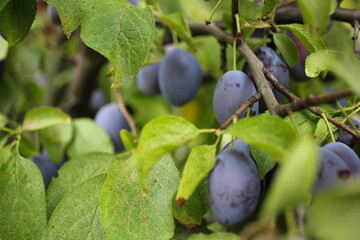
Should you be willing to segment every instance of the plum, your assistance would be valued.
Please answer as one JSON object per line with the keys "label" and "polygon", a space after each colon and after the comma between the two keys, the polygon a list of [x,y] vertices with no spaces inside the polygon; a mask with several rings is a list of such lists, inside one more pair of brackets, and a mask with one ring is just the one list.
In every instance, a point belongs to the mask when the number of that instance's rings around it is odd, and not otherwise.
{"label": "plum", "polygon": [[142,68],[139,72],[137,76],[137,84],[140,90],[145,94],[151,96],[159,93],[160,91],[158,83],[158,72],[160,64],[161,63],[156,63],[154,64],[148,65]]}
{"label": "plum", "polygon": [[360,160],[356,153],[348,146],[343,143],[339,142],[334,142],[327,144],[322,148],[329,150],[334,153],[343,160],[346,165],[347,165],[349,169],[351,174],[355,174],[359,172],[360,172]]}

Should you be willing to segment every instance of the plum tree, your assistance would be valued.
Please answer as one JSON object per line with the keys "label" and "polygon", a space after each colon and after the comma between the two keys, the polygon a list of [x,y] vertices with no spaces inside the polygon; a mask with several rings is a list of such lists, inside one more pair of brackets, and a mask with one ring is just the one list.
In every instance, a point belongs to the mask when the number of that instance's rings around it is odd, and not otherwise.
{"label": "plum tree", "polygon": [[[289,83],[289,70],[284,60],[272,49],[268,47],[261,47],[254,51],[254,52],[257,57],[272,74],[277,78],[280,83],[287,88]],[[253,75],[248,64],[246,63],[243,70],[245,74],[247,74],[254,83]],[[274,90],[273,86],[269,83],[272,89],[277,100],[279,101],[284,97],[281,93],[276,90]],[[259,103],[259,108],[262,113],[267,109],[264,101],[262,99]]]}
{"label": "plum tree", "polygon": [[58,13],[55,7],[51,5],[48,5],[47,10],[48,17],[50,18],[52,22],[58,25],[61,25],[61,21]]}
{"label": "plum tree", "polygon": [[137,84],[139,88],[144,94],[149,95],[154,95],[160,92],[158,81],[158,72],[160,64],[161,63],[156,63],[154,64],[148,65],[142,68],[139,72],[137,76]]}
{"label": "plum tree", "polygon": [[213,170],[210,172],[208,180],[208,189],[212,213],[217,221],[224,226],[230,226],[238,223],[249,217],[255,209],[258,203],[260,196],[260,181],[256,165],[253,160],[249,155],[248,150],[242,146],[239,147],[243,150],[236,148],[228,148],[221,151],[216,158],[216,164]]}
{"label": "plum tree", "polygon": [[[221,124],[231,117],[234,112],[238,109],[240,105],[246,102],[252,95],[256,93],[256,90],[254,85],[244,72],[240,71],[229,71],[223,75],[218,82],[214,92],[213,99],[213,109],[217,120]],[[258,112],[258,103],[255,103],[251,110],[251,115],[256,115]],[[246,109],[238,118],[242,118],[246,116],[247,112]]]}
{"label": "plum tree", "polygon": [[198,61],[195,56],[191,53],[187,51],[180,49],[174,49],[166,54],[165,59],[161,63],[159,67],[159,72],[158,77],[160,90],[166,100],[172,104],[177,106],[181,106],[193,99],[199,90],[202,78],[202,72],[201,67]]}
{"label": "plum tree", "polygon": [[325,189],[334,185],[346,182],[349,178],[351,174],[349,168],[341,158],[330,150],[323,148],[318,148],[319,158],[319,167],[317,179],[315,183],[314,188],[315,193]]}
{"label": "plum tree", "polygon": [[305,62],[308,55],[309,57],[310,53],[309,52],[300,40],[291,32],[288,33],[289,36],[294,42],[297,48],[299,56],[299,58],[298,62],[294,67],[290,68],[290,74],[293,79],[297,81],[303,81],[307,79],[307,77],[305,73]]}
{"label": "plum tree", "polygon": [[95,118],[95,122],[105,130],[109,135],[116,151],[118,152],[124,150],[124,146],[120,137],[120,130],[125,129],[130,131],[130,127],[122,112],[118,108],[117,104],[112,103],[110,104],[105,105],[96,113]]}
{"label": "plum tree", "polygon": [[53,177],[57,177],[58,175],[58,173],[57,172],[60,167],[60,165],[54,163],[50,158],[46,152],[47,151],[42,151],[42,152],[36,155],[32,158],[29,158],[32,162],[36,164],[36,165],[39,169],[42,175],[44,181],[45,187],[45,189],[47,189]]}
{"label": "plum tree", "polygon": [[[341,130],[337,139],[337,142],[341,142],[345,144],[351,148],[352,148],[359,142],[358,138],[357,138],[351,134],[344,130]],[[356,128],[360,130],[360,122],[353,118],[350,118],[354,124],[355,124]],[[350,125],[347,121],[346,125],[350,126]]]}
{"label": "plum tree", "polygon": [[360,160],[356,153],[349,147],[343,143],[339,142],[334,142],[327,144],[322,148],[329,150],[334,153],[342,159],[348,167],[352,175],[353,174],[360,172]]}

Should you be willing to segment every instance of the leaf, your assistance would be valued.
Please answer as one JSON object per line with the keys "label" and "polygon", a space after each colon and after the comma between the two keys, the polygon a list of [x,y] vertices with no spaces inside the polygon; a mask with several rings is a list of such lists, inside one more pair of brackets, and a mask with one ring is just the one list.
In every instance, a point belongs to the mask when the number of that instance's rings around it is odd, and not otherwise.
{"label": "leaf", "polygon": [[[315,144],[318,144],[316,145],[321,146],[328,142],[325,141],[327,140],[332,141],[329,134],[328,128],[323,118],[321,118],[318,122],[315,133]],[[336,130],[337,128],[336,126],[329,122],[331,129]],[[334,118],[338,121],[341,119],[339,118]],[[334,132],[335,139],[337,139],[337,137]]]}
{"label": "leaf", "polygon": [[269,13],[271,13],[276,6],[278,2],[278,0],[265,0],[264,3],[262,14],[262,17],[266,17]]}
{"label": "leaf", "polygon": [[10,47],[13,46],[25,38],[28,33],[35,18],[37,6],[36,0],[7,0],[0,2],[0,20],[1,18],[0,24],[0,28],[6,37]]}
{"label": "leaf", "polygon": [[262,210],[262,215],[265,217],[271,217],[282,210],[297,206],[301,202],[306,200],[310,195],[313,183],[316,178],[317,167],[318,161],[316,148],[311,143],[310,139],[303,139],[295,144],[291,149],[282,159],[283,164],[280,168],[268,195],[265,200]]}
{"label": "leaf", "polygon": [[275,159],[281,159],[286,150],[296,138],[295,133],[292,128],[287,122],[282,119],[278,117],[266,115],[261,115],[259,116],[241,120],[227,128],[224,132],[231,134],[236,137],[242,140],[250,145],[252,145],[265,152]]}
{"label": "leaf", "polygon": [[108,177],[102,191],[99,208],[101,212],[101,218],[108,237],[110,239],[135,239],[139,240],[144,239],[149,240],[154,239],[159,240],[171,238],[174,233],[174,222],[172,212],[172,198],[176,190],[179,183],[179,173],[171,158],[167,154],[161,161],[157,163],[151,175],[148,179],[148,194],[145,198],[142,194],[135,163],[133,158],[123,162],[117,162],[110,167],[108,171]]}
{"label": "leaf", "polygon": [[6,145],[8,146],[2,147],[0,149],[0,167],[9,160],[11,155],[12,147],[11,145]]}
{"label": "leaf", "polygon": [[142,66],[149,50],[153,39],[155,28],[155,23],[152,11],[149,7],[145,8],[140,8],[134,6],[126,0],[111,0],[103,1],[97,0],[83,1],[65,0],[63,1],[51,0],[46,1],[55,7],[59,13],[65,34],[70,35],[80,24],[81,28],[80,37],[86,45],[105,56],[114,65],[115,79],[113,86],[118,86],[121,80],[122,84],[134,79]]}
{"label": "leaf", "polygon": [[266,152],[262,151],[255,147],[251,146],[250,145],[251,154],[254,159],[256,163],[259,174],[261,180],[263,180],[266,174],[275,166],[276,162],[274,159],[269,156]]}
{"label": "leaf", "polygon": [[161,22],[162,21],[174,32],[182,39],[188,44],[188,46],[192,48],[193,46],[191,32],[189,26],[188,26],[182,13],[181,12],[177,12],[164,16],[160,17]]}
{"label": "leaf", "polygon": [[135,141],[136,139],[134,135],[130,132],[125,129],[122,129],[120,132],[120,134],[121,138],[126,150],[131,150],[136,148],[136,144]]}
{"label": "leaf", "polygon": [[72,139],[73,135],[73,128],[72,124],[68,123],[47,128],[40,131],[40,136],[41,142],[43,146],[47,152],[50,158],[56,163],[61,163],[62,160],[66,149]]}
{"label": "leaf", "polygon": [[207,234],[201,233],[190,235],[192,236],[188,239],[191,240],[240,240],[240,237],[233,233],[225,232],[217,232],[215,233]]}
{"label": "leaf", "polygon": [[41,237],[46,225],[46,213],[45,190],[42,176],[39,170],[35,164],[31,163],[31,161],[20,156],[19,152],[13,151],[8,161],[0,167],[0,238],[5,239],[15,239],[19,240],[26,239],[38,239]]}
{"label": "leaf", "polygon": [[356,179],[344,185],[318,194],[314,200],[310,211],[308,212],[306,224],[306,231],[312,238],[332,240],[345,239],[358,239],[360,232],[358,225],[360,213],[360,178],[356,178]]}
{"label": "leaf", "polygon": [[354,53],[348,52],[341,52],[329,50],[324,50],[312,54],[308,56],[306,60],[305,71],[307,76],[314,77],[318,76],[322,71],[326,70],[330,70],[334,72],[337,76],[345,81],[353,91],[359,94],[360,92],[360,86],[358,83],[358,76],[360,76],[360,61]]}
{"label": "leaf", "polygon": [[19,150],[22,156],[27,157],[33,157],[38,151],[32,142],[26,135],[22,135],[20,142]]}
{"label": "leaf", "polygon": [[73,121],[73,138],[68,147],[67,153],[69,157],[73,157],[92,152],[114,153],[114,148],[109,136],[105,131],[92,120],[87,118],[78,118]]}
{"label": "leaf", "polygon": [[139,141],[138,147],[134,153],[134,157],[137,167],[142,189],[142,193],[146,196],[147,189],[146,182],[151,170],[156,163],[166,154],[179,147],[186,142],[198,136],[199,130],[189,122],[182,118],[175,116],[164,116],[151,121],[142,129]]}
{"label": "leaf", "polygon": [[287,29],[293,32],[299,40],[303,43],[306,48],[310,53],[314,53],[314,52],[326,49],[326,46],[324,42],[320,37],[316,39],[311,35],[309,31],[306,30],[304,25],[298,24],[288,24],[284,25],[277,25],[278,27],[282,27]]}
{"label": "leaf", "polygon": [[60,202],[66,195],[70,191],[87,180],[96,176],[106,173],[109,166],[112,165],[115,160],[115,156],[110,154],[104,153],[91,153],[76,157],[71,159],[62,166],[58,172],[58,177],[53,179],[49,186],[47,190],[46,198],[47,202],[47,212],[49,218],[56,207]]}
{"label": "leaf", "polygon": [[293,67],[297,64],[299,57],[298,51],[296,45],[286,34],[276,33],[274,35],[273,33],[274,42],[277,48],[280,52],[289,66]]}
{"label": "leaf", "polygon": [[204,213],[201,199],[199,194],[198,191],[194,191],[193,193],[185,204],[180,208],[178,207],[176,199],[174,194],[173,203],[173,212],[174,218],[184,225],[189,229],[191,229],[197,226],[201,226],[202,218]]}
{"label": "leaf", "polygon": [[26,131],[32,131],[42,129],[53,126],[66,123],[69,123],[71,120],[69,116],[61,111],[53,107],[45,106],[41,106],[43,107],[37,107],[30,110],[26,113],[24,118],[23,125],[23,130]]}
{"label": "leaf", "polygon": [[[309,111],[307,110],[302,110],[292,114],[293,117],[297,126],[297,128],[301,136],[314,136],[315,131],[317,126],[317,123],[320,118]],[[288,115],[284,120],[288,122],[293,128],[295,130],[291,119]]]}
{"label": "leaf", "polygon": [[301,8],[302,16],[306,25],[308,25],[312,34],[322,35],[322,34],[326,33],[328,26],[330,22],[330,16],[333,12],[335,5],[335,9],[337,5],[337,0],[322,1],[302,0],[298,0],[297,2]]}
{"label": "leaf", "polygon": [[254,25],[258,25],[258,18],[260,18],[262,13],[263,7],[259,5],[259,4],[252,1],[246,0],[240,0],[239,7],[239,15],[249,23],[249,24]]}
{"label": "leaf", "polygon": [[71,190],[63,199],[56,208],[47,226],[43,239],[49,240],[54,239],[72,239],[76,240],[93,239],[107,239],[106,234],[101,222],[101,218],[99,208],[99,200],[102,188],[106,179],[106,175],[104,174],[89,179]]}
{"label": "leaf", "polygon": [[201,145],[194,148],[191,152],[186,163],[183,171],[183,175],[181,179],[179,189],[176,198],[180,208],[189,198],[203,178],[208,175],[209,172],[214,168],[215,164],[216,145]]}
{"label": "leaf", "polygon": [[6,116],[4,114],[0,113],[0,128],[2,128],[6,125],[8,120]]}

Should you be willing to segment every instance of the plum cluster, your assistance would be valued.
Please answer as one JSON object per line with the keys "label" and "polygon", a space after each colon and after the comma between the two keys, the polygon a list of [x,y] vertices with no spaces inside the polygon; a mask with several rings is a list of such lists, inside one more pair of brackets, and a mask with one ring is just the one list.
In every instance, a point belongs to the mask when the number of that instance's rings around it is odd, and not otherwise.
{"label": "plum cluster", "polygon": [[137,77],[137,83],[140,90],[145,94],[150,95],[154,95],[161,92],[165,99],[172,104],[176,106],[181,106],[187,103],[193,99],[197,93],[200,87],[202,78],[202,72],[201,67],[196,57],[190,52],[180,49],[175,49],[168,52],[167,53],[163,61],[158,63],[146,66],[141,69]]}
{"label": "plum cluster", "polygon": [[231,147],[231,143],[224,147],[224,149],[217,155],[215,167],[210,173],[208,177],[208,188],[211,210],[216,220],[221,224],[225,226],[229,226],[234,225],[248,218],[254,211],[259,201],[261,194],[261,185],[257,167],[251,155],[249,146],[240,140],[238,138],[235,142],[235,147]]}

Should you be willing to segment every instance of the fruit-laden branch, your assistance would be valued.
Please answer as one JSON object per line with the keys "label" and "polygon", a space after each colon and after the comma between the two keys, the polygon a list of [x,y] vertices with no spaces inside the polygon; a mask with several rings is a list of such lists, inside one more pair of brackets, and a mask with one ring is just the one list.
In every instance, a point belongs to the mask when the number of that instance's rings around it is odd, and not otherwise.
{"label": "fruit-laden branch", "polygon": [[[263,70],[266,76],[266,77],[277,90],[283,94],[291,101],[300,100],[300,98],[298,97],[283,86],[278,81],[269,70],[264,67],[263,66]],[[337,121],[329,116],[325,114],[325,115],[329,122],[330,122],[339,128],[340,128],[348,132],[353,135],[353,136],[358,137],[354,130],[348,126]],[[324,112],[318,108],[312,106],[307,108],[310,111],[314,114],[321,117]]]}
{"label": "fruit-laden branch", "polygon": [[289,111],[294,112],[304,109],[306,109],[309,107],[318,105],[326,103],[334,102],[338,99],[350,96],[354,95],[353,94],[350,90],[342,90],[344,91],[339,91],[332,93],[316,96],[309,94],[306,98],[302,99],[296,99],[291,102],[292,103],[281,105],[279,105],[276,110],[281,117],[284,117],[288,115]]}
{"label": "fruit-laden branch", "polygon": [[[237,50],[244,56],[248,63],[253,74],[256,87],[262,93],[262,97],[264,100],[269,110],[272,115],[276,115],[275,108],[279,105],[275,98],[273,93],[268,83],[262,70],[262,63],[248,46],[245,42],[238,45]],[[200,33],[204,35],[212,35],[220,41],[226,42],[232,45],[233,37],[219,28],[213,25],[214,24],[207,25],[196,23],[189,23],[189,26],[192,32]]]}
{"label": "fruit-laden branch", "polygon": [[354,46],[355,52],[360,59],[360,50],[358,38],[359,32],[359,21],[353,21],[354,34],[352,40],[353,38],[354,44]]}
{"label": "fruit-laden branch", "polygon": [[252,107],[252,105],[261,99],[261,95],[262,96],[260,91],[258,91],[258,92],[249,98],[245,103],[241,104],[237,111],[226,121],[220,126],[219,130],[223,130],[224,129],[230,124],[231,124],[234,118],[238,119],[239,115],[249,107]]}
{"label": "fruit-laden branch", "polygon": [[[303,23],[302,13],[301,12],[300,8],[292,7],[283,7],[277,9],[275,15],[275,21],[277,24],[294,23]],[[354,20],[355,21],[360,21],[360,10],[356,9],[351,9],[337,8],[333,14],[331,15],[331,19],[346,22],[352,24]]]}

